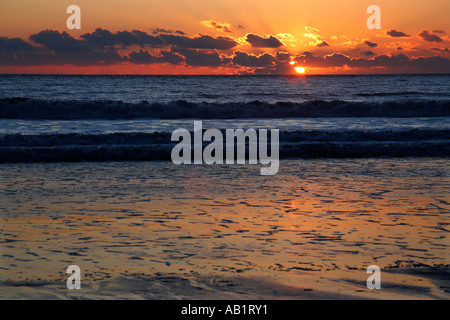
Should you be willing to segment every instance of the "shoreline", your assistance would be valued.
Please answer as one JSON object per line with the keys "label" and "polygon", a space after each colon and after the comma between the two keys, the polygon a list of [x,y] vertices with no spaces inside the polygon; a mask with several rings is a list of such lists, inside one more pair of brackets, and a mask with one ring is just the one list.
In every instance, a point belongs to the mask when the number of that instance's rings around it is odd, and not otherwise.
{"label": "shoreline", "polygon": [[[253,166],[217,167],[202,166],[181,168],[169,162],[8,164],[6,170],[0,170],[2,214],[0,218],[0,299],[18,298],[155,299],[203,299],[231,297],[235,299],[341,299],[411,299],[416,298],[449,299],[448,215],[450,211],[448,198],[447,159],[412,159],[282,160],[279,174],[269,177],[260,176]],[[65,287],[67,278],[66,270],[69,265],[80,266],[82,292],[70,291]],[[381,268],[381,290],[367,290],[366,283],[368,278],[367,267],[375,264]]]}
{"label": "shoreline", "polygon": [[[113,277],[106,280],[84,282],[81,290],[69,290],[65,287],[64,278],[60,282],[54,281],[0,281],[0,300],[42,299],[47,300],[70,300],[74,299],[103,300],[117,299],[124,300],[331,300],[376,300],[380,299],[393,300],[417,299],[448,300],[450,291],[450,264],[442,268],[435,267],[429,268],[424,267],[413,269],[409,268],[383,271],[388,276],[392,273],[400,274],[402,279],[398,282],[384,282],[381,290],[370,290],[366,288],[364,283],[356,283],[348,279],[332,280],[341,284],[341,289],[327,291],[322,289],[327,285],[315,285],[313,280],[304,278],[300,274],[294,282],[290,281],[280,282],[275,280],[275,275],[264,277],[260,276],[250,277],[236,275],[232,276],[209,275],[205,276],[189,274],[125,274]],[[412,285],[404,284],[406,280],[414,283]],[[425,283],[435,284],[431,287],[423,284]]]}

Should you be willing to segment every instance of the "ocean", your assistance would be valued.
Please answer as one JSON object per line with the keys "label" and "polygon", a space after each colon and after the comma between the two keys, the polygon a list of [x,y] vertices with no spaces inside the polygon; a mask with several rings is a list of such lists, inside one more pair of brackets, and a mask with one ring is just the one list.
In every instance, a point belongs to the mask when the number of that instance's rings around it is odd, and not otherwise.
{"label": "ocean", "polygon": [[173,146],[169,136],[177,128],[193,129],[193,119],[203,120],[204,129],[263,128],[280,130],[280,154],[282,158],[402,156],[449,156],[450,75],[313,76],[301,77],[252,76],[123,76],[1,75],[0,83],[0,162],[111,160],[170,160],[170,151]]}
{"label": "ocean", "polygon": [[[449,270],[450,183],[448,177],[450,149],[450,75],[241,76],[154,76],[0,75],[0,276],[2,297],[79,298],[215,299],[414,298],[448,299],[450,295]],[[172,132],[181,127],[192,132],[194,120],[202,120],[204,129],[279,129],[280,170],[275,176],[261,176],[254,165],[176,165],[171,162]],[[70,265],[78,265],[83,272],[82,291],[67,291],[65,270]],[[378,265],[382,271],[382,290],[369,290],[366,285],[369,265]]]}

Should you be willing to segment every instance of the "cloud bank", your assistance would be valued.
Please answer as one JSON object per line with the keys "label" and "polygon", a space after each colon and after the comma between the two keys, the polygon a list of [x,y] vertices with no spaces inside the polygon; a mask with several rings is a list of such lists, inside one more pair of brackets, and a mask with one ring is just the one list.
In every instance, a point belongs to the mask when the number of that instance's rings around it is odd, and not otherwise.
{"label": "cloud bank", "polygon": [[[315,42],[310,46],[313,52],[305,51],[300,54],[287,51],[292,48],[285,39],[296,40],[289,34],[262,36],[248,32],[243,39],[223,35],[219,36],[203,35],[188,36],[179,30],[175,31],[157,28],[149,32],[138,30],[112,32],[103,28],[98,28],[92,32],[82,34],[79,38],[75,38],[65,31],[44,30],[32,35],[27,39],[0,37],[0,66],[60,66],[64,65],[81,66],[121,66],[134,65],[138,66],[165,65],[175,68],[205,67],[210,68],[225,68],[232,73],[251,74],[295,74],[294,67],[299,66],[311,69],[317,68],[325,72],[344,72],[357,70],[364,72],[446,73],[450,73],[449,51],[445,46],[437,47],[436,43],[444,43],[446,38],[444,31],[438,30],[429,31],[423,30],[417,36],[424,41],[434,43],[434,47],[427,49],[428,56],[407,56],[408,52],[397,54],[388,53],[376,55],[371,48],[383,49],[382,45],[368,40],[355,41],[351,52],[357,57],[352,57],[348,53],[336,52],[336,43],[323,40]],[[410,37],[402,32],[393,29],[385,33],[390,37],[397,38]],[[211,19],[211,27],[225,30],[219,23],[213,24]],[[308,32],[317,34],[318,29],[307,27]],[[402,47],[397,45],[392,50],[397,53]],[[362,51],[361,44],[371,49]]]}

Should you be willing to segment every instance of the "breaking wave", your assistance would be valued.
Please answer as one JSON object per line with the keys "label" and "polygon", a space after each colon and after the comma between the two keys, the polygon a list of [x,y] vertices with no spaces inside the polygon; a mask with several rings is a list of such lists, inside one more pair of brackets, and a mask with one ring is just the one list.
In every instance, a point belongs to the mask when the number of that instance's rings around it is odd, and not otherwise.
{"label": "breaking wave", "polygon": [[[83,134],[38,134],[34,135],[8,134],[0,135],[0,162],[32,162],[55,161],[112,161],[135,160],[170,160],[172,148],[177,142],[171,142],[171,132],[137,133]],[[280,141],[280,158],[299,158],[332,157],[344,158],[389,156],[396,157],[419,156],[450,156],[450,130],[414,130],[377,130],[361,131],[355,130],[333,131],[314,130],[294,131],[281,131],[279,135]]]}
{"label": "breaking wave", "polygon": [[210,102],[196,103],[183,100],[164,103],[142,101],[138,103],[131,103],[120,101],[110,101],[106,100],[86,101],[77,100],[71,101],[56,101],[22,98],[5,98],[0,100],[0,118],[7,119],[59,119],[63,120],[86,119],[135,119],[142,118],[165,119],[181,119],[185,118],[208,119],[264,118],[300,118],[323,117],[443,117],[450,116],[450,101],[437,101],[421,100],[378,102],[350,102],[338,100],[330,101],[317,100],[298,103],[290,102],[283,102],[271,103],[259,101],[236,103],[216,103]]}

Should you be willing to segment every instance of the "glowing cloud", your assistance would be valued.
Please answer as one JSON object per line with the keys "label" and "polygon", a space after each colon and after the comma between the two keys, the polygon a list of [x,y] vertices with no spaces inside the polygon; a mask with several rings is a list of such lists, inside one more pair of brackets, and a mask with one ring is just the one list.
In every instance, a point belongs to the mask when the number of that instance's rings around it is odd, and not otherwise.
{"label": "glowing cloud", "polygon": [[320,45],[323,41],[322,42],[320,35],[317,33],[321,30],[311,27],[308,26],[304,28],[306,32],[304,34],[305,37],[312,40],[312,41],[308,43],[311,46],[316,46]]}
{"label": "glowing cloud", "polygon": [[200,23],[209,28],[212,28],[216,30],[221,32],[225,32],[229,33],[232,32],[231,29],[231,24],[229,23],[222,23],[212,20],[206,20],[204,21],[200,21],[202,22]]}

